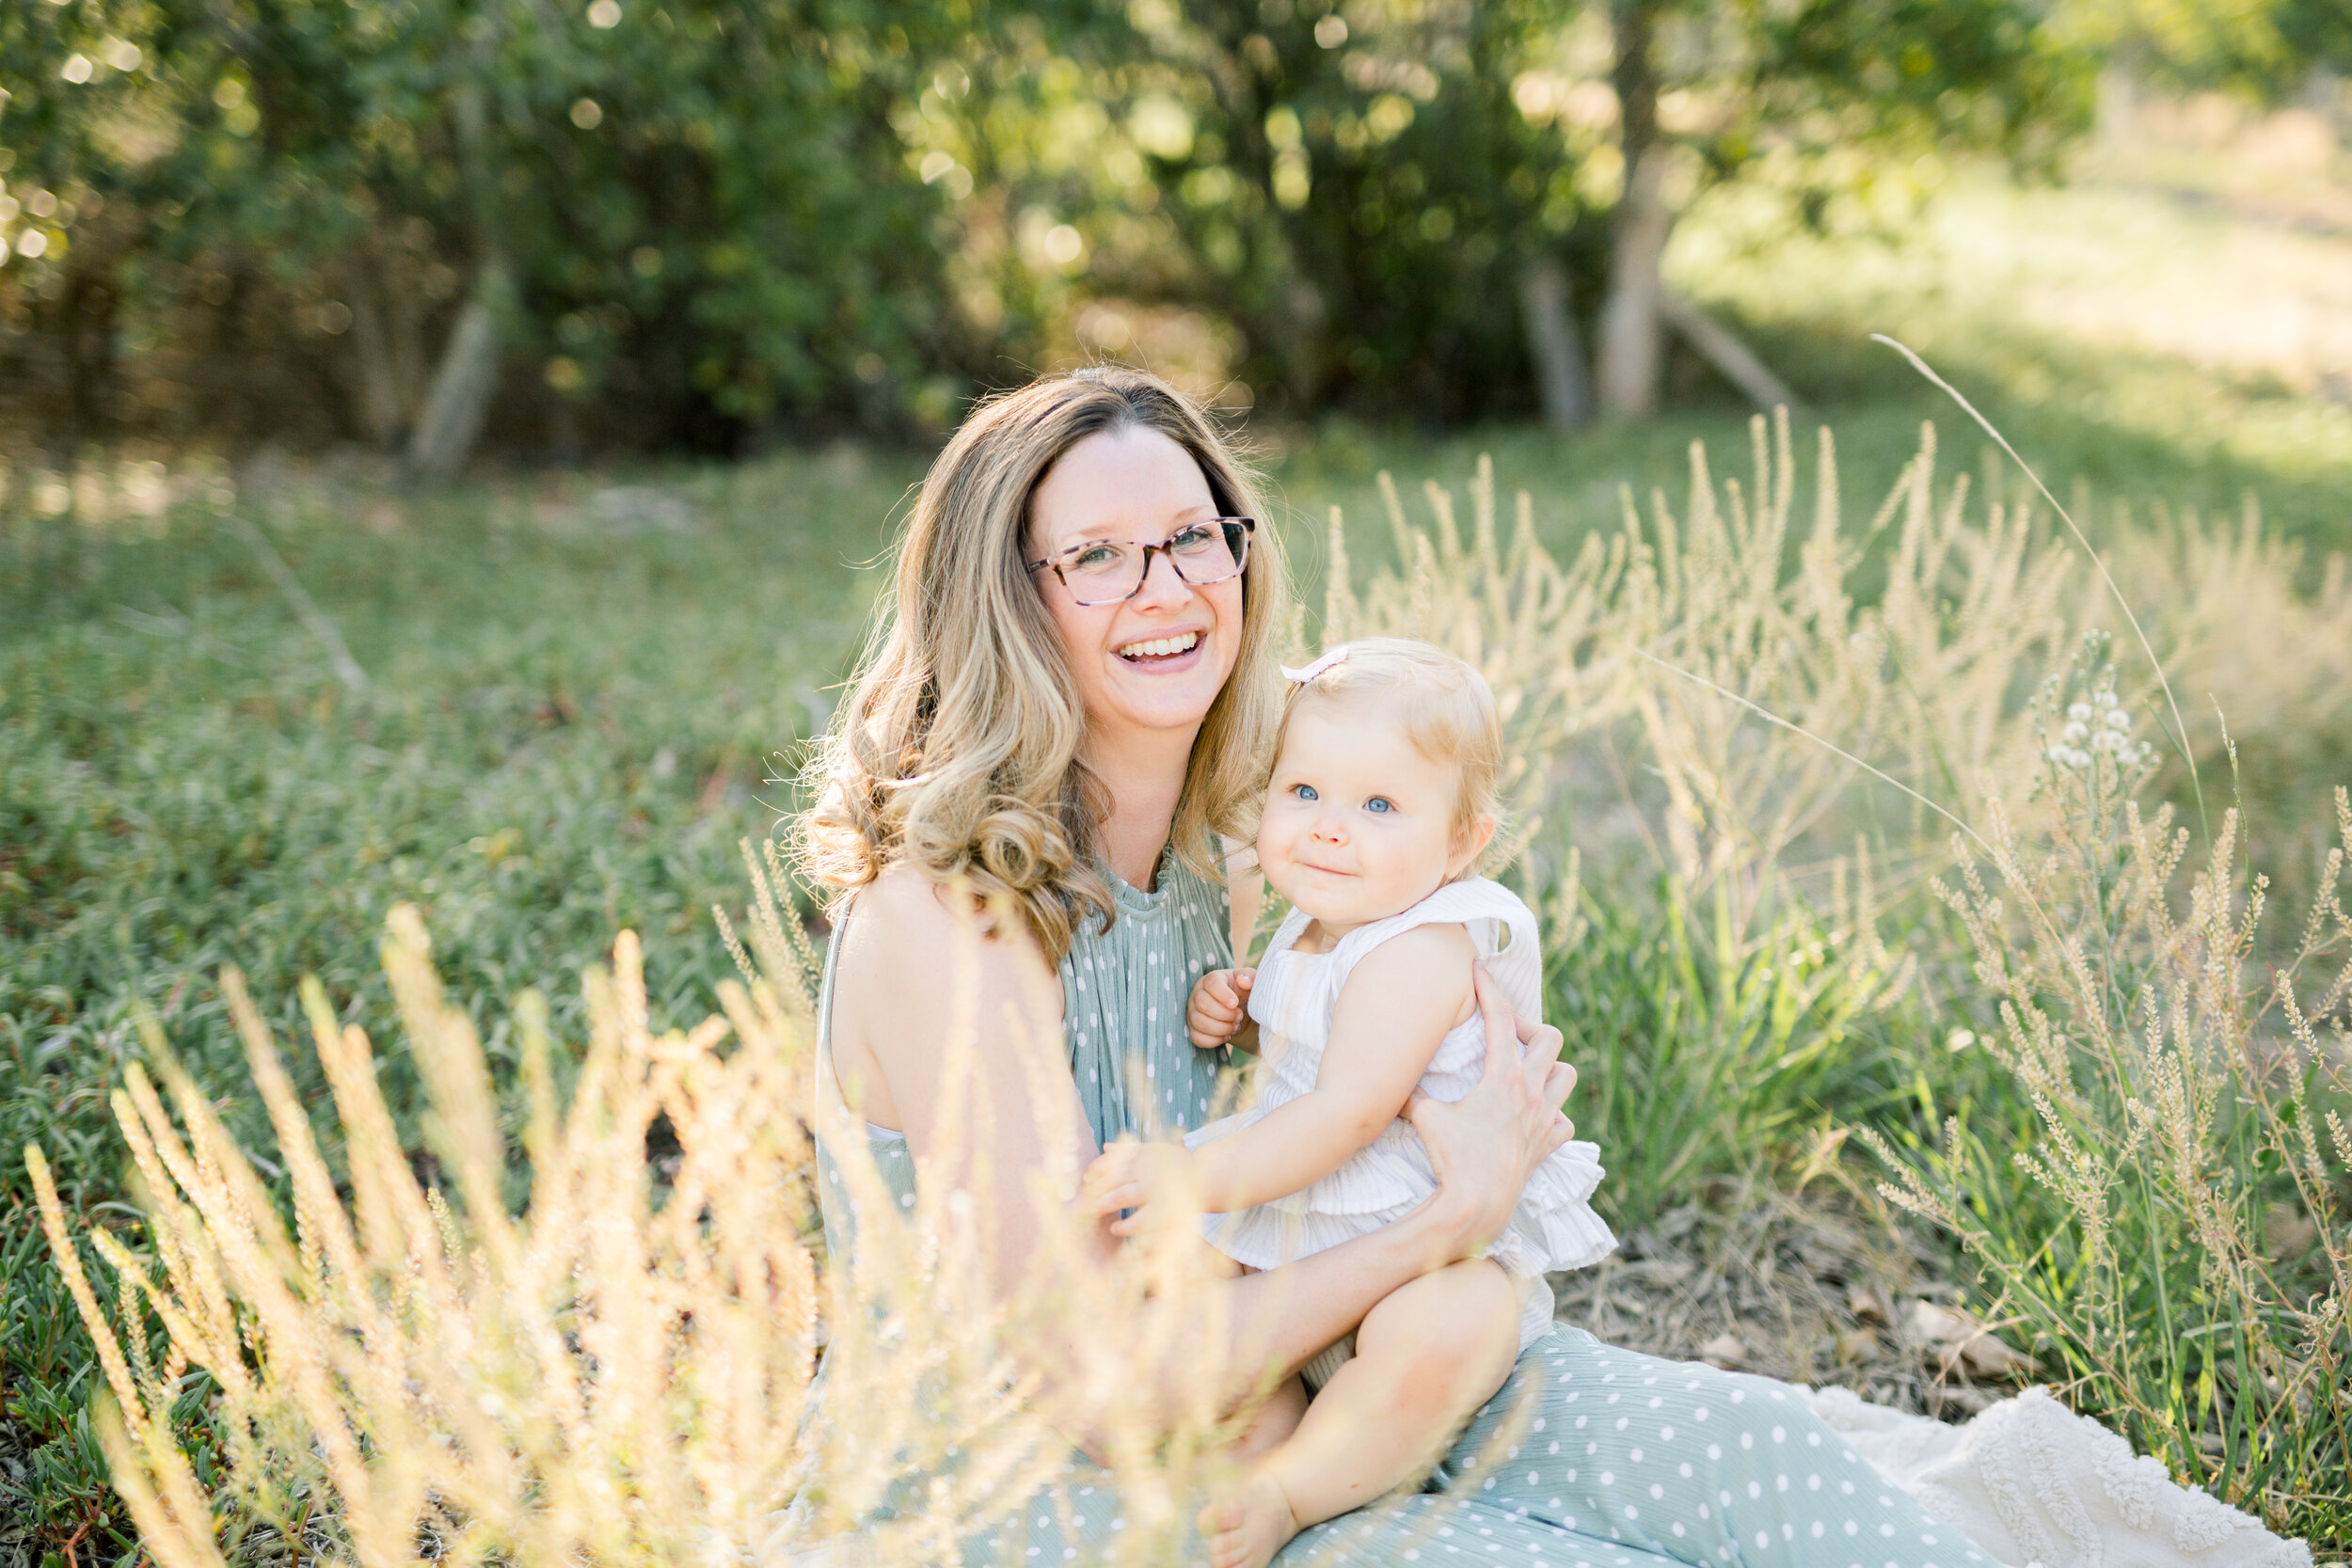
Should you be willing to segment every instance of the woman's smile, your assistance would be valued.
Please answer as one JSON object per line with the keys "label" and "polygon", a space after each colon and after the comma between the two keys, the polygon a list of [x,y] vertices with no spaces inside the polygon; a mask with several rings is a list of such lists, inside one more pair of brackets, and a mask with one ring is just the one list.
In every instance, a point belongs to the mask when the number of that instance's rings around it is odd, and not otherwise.
{"label": "woman's smile", "polygon": [[1122,660],[1140,669],[1164,670],[1186,667],[1195,660],[1208,639],[1200,630],[1185,630],[1130,642],[1114,650]]}

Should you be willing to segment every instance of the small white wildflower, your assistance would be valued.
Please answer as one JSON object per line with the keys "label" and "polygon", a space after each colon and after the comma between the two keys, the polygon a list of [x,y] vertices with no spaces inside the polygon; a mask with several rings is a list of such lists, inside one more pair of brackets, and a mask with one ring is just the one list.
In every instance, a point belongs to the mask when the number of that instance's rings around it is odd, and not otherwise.
{"label": "small white wildflower", "polygon": [[2067,711],[2070,719],[2082,721],[2087,721],[2091,719],[2093,710],[2089,704],[2078,701],[2070,705]]}
{"label": "small white wildflower", "polygon": [[2128,729],[2131,721],[2129,714],[2119,708],[2109,708],[2105,715],[2105,721],[2108,727],[2114,730],[2121,731]]}
{"label": "small white wildflower", "polygon": [[2093,760],[2090,752],[2079,749],[2072,751],[2070,761],[2076,769],[2088,768]]}
{"label": "small white wildflower", "polygon": [[2071,754],[2070,749],[2063,744],[2054,744],[2048,750],[2047,756],[2052,763],[2061,766],[2068,764]]}
{"label": "small white wildflower", "polygon": [[2063,728],[2061,735],[2068,743],[2077,745],[2085,740],[2089,733],[2087,725],[2079,721],[2071,721]]}
{"label": "small white wildflower", "polygon": [[2094,700],[2098,707],[2105,709],[2114,709],[2118,705],[2118,699],[2111,690],[2103,690],[2095,694]]}

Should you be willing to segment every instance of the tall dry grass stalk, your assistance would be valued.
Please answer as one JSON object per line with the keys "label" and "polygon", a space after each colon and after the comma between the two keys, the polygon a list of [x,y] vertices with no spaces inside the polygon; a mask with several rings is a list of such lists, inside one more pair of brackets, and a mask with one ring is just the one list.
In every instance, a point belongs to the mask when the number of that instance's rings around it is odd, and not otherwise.
{"label": "tall dry grass stalk", "polygon": [[[840,1160],[841,1195],[863,1223],[856,1254],[820,1270],[811,1228],[808,1019],[789,979],[723,988],[722,1013],[685,1032],[653,1033],[633,935],[585,979],[592,1030],[566,1105],[541,1002],[518,1001],[530,1199],[519,1213],[502,1200],[509,1159],[475,1028],[443,1000],[421,919],[405,906],[393,912],[383,958],[431,1098],[429,1181],[396,1141],[363,1033],[341,1024],[315,981],[302,991],[344,1135],[347,1169],[330,1169],[267,1029],[233,971],[222,980],[291,1182],[292,1227],[201,1093],[150,1037],[162,1091],[136,1067],[114,1107],[147,1189],[153,1262],[96,1229],[131,1322],[151,1310],[171,1336],[162,1366],[112,1330],[73,1255],[46,1162],[27,1150],[55,1253],[100,1349],[108,1388],[98,1420],[122,1497],[163,1568],[222,1568],[224,1538],[255,1520],[274,1523],[308,1552],[382,1568],[431,1558],[453,1564],[702,1563],[785,1560],[833,1542],[831,1560],[933,1564],[1063,1471],[1076,1434],[1094,1442],[1129,1520],[1115,1560],[1157,1561],[1188,1521],[1231,1427],[1207,1393],[1170,1412],[1135,1367],[1200,1339],[1208,1312],[1195,1247],[1136,1245],[1107,1270],[1078,1266],[1088,1227],[1054,1227],[1009,1297],[991,1291],[988,1240],[968,1193],[938,1180],[903,1214],[867,1160]],[[211,1376],[221,1481],[207,1488],[168,1414],[192,1370]],[[786,920],[769,896],[755,914],[754,943],[790,975]],[[1122,1324],[1119,1336],[1056,1334],[1051,1364],[1035,1353],[1039,1335],[1076,1319]],[[674,1164],[648,1162],[648,1135],[662,1121],[675,1142]],[[984,1118],[968,1071],[952,1070],[949,1098]],[[828,1130],[851,1150],[864,1139],[854,1123]]]}
{"label": "tall dry grass stalk", "polygon": [[[1895,1150],[1909,1202],[1958,1231],[2088,1408],[2236,1499],[2342,1478],[2346,1147],[2337,1105],[2347,978],[2254,994],[2255,904],[2229,818],[2185,915],[2164,894],[2184,849],[2130,804],[2153,763],[2034,702],[2114,601],[2034,510],[1938,481],[1932,431],[1889,497],[1857,528],[1842,515],[1834,442],[1820,433],[1806,514],[1787,419],[1755,424],[1748,480],[1717,483],[1701,451],[1680,508],[1655,493],[1562,562],[1541,546],[1525,494],[1506,531],[1483,462],[1464,518],[1437,485],[1422,528],[1387,486],[1398,566],[1358,577],[1334,515],[1323,636],[1426,636],[1478,664],[1502,698],[1514,762],[1518,867],[1558,954],[1597,929],[1625,953],[1592,974],[1653,989],[1638,1017],[1680,1022],[1676,1051],[1619,1061],[1661,1122],[1598,1135],[1660,1148],[1659,1180],[1680,1181],[1818,1118],[1846,1080],[1857,1017],[1906,995],[1942,933],[1914,917],[1904,953],[1881,939],[1890,894],[1948,866],[1945,816],[1969,823],[2008,897],[1965,871],[1953,905],[1976,949],[1985,1009],[2006,1009],[1998,1072],[1949,1080],[1989,1099],[1954,1107],[1964,1140],[1938,1165]],[[101,1350],[109,1391],[100,1419],[124,1497],[163,1568],[215,1568],[230,1518],[283,1520],[325,1553],[387,1568],[430,1550],[461,1563],[712,1562],[834,1545],[882,1562],[933,1562],[1060,1472],[1078,1435],[1104,1457],[1128,1517],[1120,1561],[1168,1552],[1235,1427],[1210,1392],[1227,1380],[1137,1376],[1221,1340],[1195,1247],[1142,1244],[1091,1267],[1082,1225],[1051,1226],[1011,1291],[991,1287],[992,1238],[960,1148],[938,1150],[904,1212],[865,1160],[839,1167],[861,1243],[847,1258],[816,1255],[810,1128],[837,1113],[810,1088],[808,954],[773,858],[756,863],[746,976],[694,1030],[654,1034],[632,938],[587,983],[592,1026],[567,1100],[543,1006],[517,1002],[526,1205],[509,1212],[511,1159],[473,1025],[443,1002],[417,915],[396,911],[383,956],[433,1103],[422,1166],[399,1146],[363,1036],[304,988],[347,1152],[330,1167],[260,1017],[232,974],[224,982],[289,1178],[276,1195],[150,1031],[157,1086],[135,1069],[115,1107],[149,1196],[152,1261],[99,1234],[129,1318],[152,1311],[171,1335],[163,1364],[108,1328],[38,1150],[29,1153],[56,1254]],[[2175,669],[2243,673],[2233,720],[2264,738],[2352,705],[2352,656],[2284,659],[2271,638],[2288,625],[2312,647],[2352,648],[2352,594],[2294,591],[2294,561],[2253,539],[2188,531],[2120,541],[2116,574]],[[1581,877],[1643,844],[1671,908],[1663,940],[1613,925]],[[170,1403],[195,1369],[215,1382],[219,1484],[177,1447]],[[2344,948],[2336,858],[2291,976]],[[999,1111],[950,1052],[946,1126],[980,1125]],[[1998,804],[2041,768],[2046,816],[2016,829]],[[2145,705],[2154,672],[2095,685],[2126,715]],[[648,1164],[657,1121],[675,1139],[675,1165]],[[1029,1069],[1047,1072],[1058,1041],[1025,1040]],[[863,1148],[855,1124],[826,1127],[829,1146]]]}
{"label": "tall dry grass stalk", "polygon": [[2337,838],[2314,879],[2320,892],[2277,962],[2258,962],[2269,883],[2251,868],[2234,808],[2193,861],[2191,833],[2132,797],[2149,756],[2129,742],[2103,639],[2093,634],[2071,670],[2048,685],[2035,715],[2051,737],[2022,822],[1993,801],[1979,847],[1956,841],[1957,876],[1935,889],[1965,927],[1993,1026],[1985,1041],[2031,1107],[2033,1137],[1963,1110],[1947,1120],[1941,1150],[1917,1159],[1867,1133],[1897,1178],[1883,1193],[1960,1238],[1997,1292],[1994,1309],[2027,1334],[2066,1388],[2172,1469],[2284,1528],[2326,1538],[2352,1525],[2352,1424],[2343,1383],[2352,1360],[2351,1072],[2345,1018],[2352,996],[2352,921],[2341,899],[2352,839],[2352,797],[2334,791]]}
{"label": "tall dry grass stalk", "polygon": [[[1396,564],[1359,574],[1337,509],[1330,517],[1321,641],[1372,634],[1428,637],[1482,668],[1503,705],[1523,839],[1546,880],[1565,870],[1560,836],[1540,832],[1547,818],[1574,816],[1589,859],[1609,794],[1635,809],[1613,817],[1695,894],[1727,879],[1752,913],[1779,870],[1820,869],[1863,847],[1918,885],[1941,859],[1947,822],[1915,796],[1966,821],[2029,775],[2042,748],[2029,705],[2037,684],[2064,666],[2081,632],[2118,623],[2117,592],[2131,602],[2185,701],[2227,707],[2230,727],[2257,744],[2266,806],[2324,844],[2328,814],[2297,780],[2352,759],[2342,723],[2352,715],[2352,588],[2340,557],[2314,575],[2298,548],[2264,537],[2252,513],[2231,528],[2185,515],[2143,528],[2122,514],[2101,538],[2116,584],[2063,536],[2039,499],[1989,496],[1968,472],[1943,478],[1934,426],[1922,426],[1920,449],[1867,519],[1846,515],[1832,431],[1820,428],[1810,465],[1800,465],[1787,413],[1752,421],[1748,476],[1721,480],[1695,441],[1684,500],[1623,494],[1618,525],[1584,534],[1573,559],[1558,560],[1537,541],[1533,496],[1518,494],[1507,531],[1487,461],[1469,483],[1467,525],[1451,491],[1425,484],[1428,522],[1414,525],[1394,484],[1381,476]],[[2170,740],[2154,784],[2169,789],[2226,761],[2222,724],[2190,717],[2185,755]],[[2157,672],[2138,668],[2118,692],[2135,713],[2159,702]]]}
{"label": "tall dry grass stalk", "polygon": [[[1961,861],[1944,894],[1973,953],[1943,954],[1934,921],[1908,917],[1912,954],[1977,982],[1926,1000],[1931,1039],[1983,1037],[1998,1070],[1947,1072],[1946,1148],[1910,1152],[1870,1133],[1897,1177],[1887,1196],[1947,1229],[1984,1271],[1986,1313],[2025,1331],[2073,1400],[2190,1481],[2318,1540],[2352,1533],[2352,1422],[2343,1387],[2352,1361],[2352,931],[2340,898],[2352,829],[2342,789],[2328,812],[2321,770],[2352,763],[2352,598],[2340,557],[2311,577],[2300,552],[2263,537],[2252,512],[2233,530],[2185,517],[2106,533],[2105,566],[2052,533],[2039,502],[1972,504],[1969,476],[1938,485],[1932,427],[1892,492],[1860,530],[1843,525],[1831,435],[1820,432],[1810,523],[1798,537],[1790,431],[1755,421],[1751,483],[1715,483],[1698,448],[1681,513],[1656,493],[1563,567],[1536,545],[1524,493],[1509,546],[1499,546],[1491,470],[1472,482],[1467,542],[1445,493],[1430,486],[1431,526],[1414,530],[1388,489],[1400,567],[1356,583],[1334,515],[1326,640],[1376,631],[1428,636],[1478,663],[1506,700],[1519,807],[1532,820],[1569,800],[1585,829],[1597,773],[1571,757],[1622,755],[1613,776],[1664,876],[1666,941],[1621,980],[1679,968],[1656,1018],[1701,1016],[1708,1050],[1661,1037],[1684,1111],[1654,1126],[1637,1102],[1620,1120],[1683,1152],[1667,1175],[1728,1157],[1823,1081],[1788,1078],[1852,1014],[1902,997],[1911,971],[1881,942],[1873,862],[1918,882]],[[2246,775],[2219,717],[2182,724],[2153,667],[2120,676],[2103,628],[2122,620],[2121,597],[2180,690],[2207,699],[2263,757],[2261,804],[2312,864],[2290,869],[2310,911],[2293,934],[2262,921],[2271,884],[2250,868],[2240,812],[2214,822],[2184,907],[2171,887],[2193,836],[2140,804],[2162,783]],[[1554,940],[1576,938],[1592,911],[1574,833],[1533,834],[1520,869],[1549,900]],[[1788,1008],[1741,1006],[1757,975],[1821,986],[1840,1004],[1796,1038]],[[1820,895],[1804,867],[1833,863],[1829,917],[1806,966],[1780,934]],[[1686,911],[1711,889],[1712,927]]]}
{"label": "tall dry grass stalk", "polygon": [[[1688,499],[1679,513],[1659,490],[1641,507],[1627,491],[1617,529],[1590,533],[1565,566],[1536,542],[1531,496],[1519,494],[1509,545],[1500,543],[1492,468],[1484,463],[1470,487],[1471,523],[1466,541],[1448,493],[1429,485],[1432,527],[1412,528],[1392,487],[1385,485],[1402,568],[1356,583],[1336,513],[1328,555],[1324,641],[1372,633],[1427,636],[1480,666],[1502,699],[1515,760],[1514,797],[1532,825],[1597,782],[1591,767],[1576,768],[1576,742],[1594,741],[1626,761],[1618,778],[1642,804],[1661,862],[1695,891],[1726,878],[1752,899],[1759,870],[1851,847],[1858,767],[1839,750],[1871,761],[1960,812],[1979,801],[1979,780],[2025,766],[2032,752],[2017,698],[2021,673],[2043,668],[2068,635],[2069,561],[2034,547],[2031,511],[1997,503],[1973,517],[1966,476],[1939,494],[1932,427],[1892,493],[1860,531],[1845,526],[1832,434],[1820,431],[1809,517],[1797,519],[1798,465],[1787,414],[1753,422],[1750,481],[1715,482],[1705,451],[1693,443]],[[1836,749],[1775,741],[1756,709],[1836,744]],[[1909,853],[1920,822],[1901,820],[1889,847]],[[1637,771],[1656,779],[1661,798],[1641,797]]]}

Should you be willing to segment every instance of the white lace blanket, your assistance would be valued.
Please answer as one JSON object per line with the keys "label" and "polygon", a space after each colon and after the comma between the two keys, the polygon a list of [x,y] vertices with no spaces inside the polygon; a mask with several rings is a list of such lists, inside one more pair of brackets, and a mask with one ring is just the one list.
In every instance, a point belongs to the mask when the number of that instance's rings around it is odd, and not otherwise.
{"label": "white lace blanket", "polygon": [[2312,1568],[2309,1546],[2273,1535],[2255,1519],[2201,1492],[2177,1486],[2158,1460],[2135,1456],[2125,1440],[2090,1418],[2074,1414],[2038,1386],[1987,1409],[1963,1426],[1955,1427],[1870,1403],[1842,1387],[1814,1393],[1813,1409],[1829,1426],[1850,1436],[1877,1470],[2010,1568]]}

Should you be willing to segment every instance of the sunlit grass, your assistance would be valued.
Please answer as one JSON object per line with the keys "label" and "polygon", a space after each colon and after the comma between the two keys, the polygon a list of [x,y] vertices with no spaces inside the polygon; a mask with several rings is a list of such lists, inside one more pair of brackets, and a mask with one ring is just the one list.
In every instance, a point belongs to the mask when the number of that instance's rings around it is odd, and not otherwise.
{"label": "sunlit grass", "polygon": [[[1637,1217],[1715,1175],[1819,1170],[1858,1125],[1985,1268],[1978,1307],[2020,1320],[2072,1400],[2281,1528],[2333,1529],[2345,1504],[2343,1433],[2318,1407],[2343,1356],[2348,1147],[2325,1115],[2344,1107],[2343,1042],[2243,1006],[2245,966],[2271,953],[2232,911],[2235,819],[2209,823],[2220,866],[2186,924],[2160,912],[2170,849],[2135,843],[2136,874],[2065,814],[2025,812],[2029,781],[2059,806],[2074,774],[2096,780],[2108,837],[2166,734],[2151,668],[2079,668],[2078,635],[2120,619],[2113,594],[2023,497],[1986,501],[1972,474],[1945,478],[1929,439],[1883,502],[1849,509],[1833,444],[1757,420],[1748,439],[1557,555],[1484,463],[1465,488],[1379,486],[1382,514],[1328,532],[1317,641],[1381,631],[1429,636],[1479,663],[1504,700],[1521,854],[1510,874],[1548,918],[1555,1004],[1591,1079],[1584,1129],[1620,1157],[1611,1204]],[[1079,1411],[1005,1399],[1031,1386],[963,1273],[953,1194],[931,1193],[905,1247],[892,1230],[828,1276],[828,1363],[906,1423],[879,1449],[853,1429],[787,1422],[819,1287],[796,1259],[807,1216],[728,1196],[798,1189],[804,1037],[790,1003],[790,914],[765,915],[766,990],[719,989],[726,1022],[664,1037],[634,938],[551,1027],[535,999],[475,1039],[485,993],[532,964],[539,912],[494,880],[532,838],[462,842],[491,880],[456,902],[459,955],[495,920],[504,968],[473,959],[461,990],[426,967],[421,924],[400,915],[386,960],[405,1049],[370,1069],[348,1016],[375,1016],[363,989],[303,988],[338,1118],[310,1113],[233,974],[218,978],[243,1060],[200,1012],[178,1017],[205,1085],[169,1067],[176,1118],[133,1071],[114,1113],[138,1157],[149,1229],[88,1242],[116,1274],[147,1268],[175,1349],[133,1333],[103,1362],[118,1415],[98,1424],[141,1528],[176,1568],[204,1568],[230,1521],[287,1514],[371,1560],[426,1528],[464,1558],[552,1563],[588,1553],[670,1561],[693,1543],[878,1527],[877,1548],[922,1561],[1046,1478]],[[2176,669],[2231,668],[2299,615],[2305,641],[2352,649],[2352,598],[2294,594],[2295,560],[2250,540],[2137,531],[2111,540],[2117,577]],[[1217,1425],[1205,1407],[1161,1450],[1131,1409],[1121,1475],[1142,1519],[1178,1521]],[[2352,689],[2352,664],[2311,657],[2301,682],[2258,688],[2232,711],[2240,748],[2258,752]],[[1919,894],[1952,865],[1951,817],[2020,895],[2014,910],[1962,899],[1970,947]],[[434,710],[377,676],[330,705],[314,647],[308,723],[368,725],[356,746]],[[2113,1212],[2118,1180],[2085,1162],[2148,1143],[2207,1204]],[[628,1195],[658,1111],[683,1150],[670,1176],[701,1208]],[[1165,1265],[1140,1257],[1103,1312],[1184,1311]],[[2311,874],[2323,914],[2306,936],[2329,963],[2342,950],[2340,856]],[[210,1368],[229,1421],[216,1437],[185,1408],[182,1366]],[[710,633],[661,617],[632,651],[691,659]],[[2201,714],[2177,740],[2220,788],[2228,750]],[[2338,823],[2317,779],[2294,769],[2273,801]],[[2160,1246],[2185,1295],[2115,1259],[2117,1244]],[[2073,986],[2094,997],[2082,1031],[2030,1022]],[[345,1331],[389,1346],[407,1381],[334,1352]],[[2052,854],[2084,857],[2097,897],[2051,883]],[[898,1476],[952,1461],[945,1491],[900,1497]],[[611,743],[628,731],[608,713],[550,725]],[[75,1291],[102,1344],[115,1282]],[[281,1170],[300,1223],[280,1236],[266,1211]],[[2346,982],[2320,977],[2300,1004],[2331,1017]],[[265,1328],[255,1360],[235,1335],[234,1299]],[[525,1161],[509,1159],[493,1100],[509,1102]],[[355,659],[396,669],[356,617]],[[735,1389],[720,1374],[734,1354],[768,1370]],[[59,1161],[119,1158],[87,1133]],[[2184,1020],[2127,1049],[2141,1014]],[[1385,536],[1384,564],[1353,565],[1357,541]],[[345,1421],[368,1435],[364,1451],[322,1440]],[[671,990],[676,1023],[700,1016],[691,990]],[[1108,1373],[1062,1384],[1109,1399]],[[84,777],[68,747],[50,779]],[[56,1237],[73,1222],[43,1193]]]}
{"label": "sunlit grass", "polygon": [[[487,1074],[518,1117],[526,1040],[500,1020],[517,990],[595,963],[621,927],[641,931],[656,1032],[700,1020],[731,967],[704,913],[742,895],[736,840],[771,825],[782,754],[819,720],[859,630],[889,519],[920,460],[844,451],[627,476],[519,475],[437,492],[395,493],[345,471],[298,470],[227,491],[213,473],[159,514],[86,482],[68,515],[7,522],[0,699],[0,1134],[47,1146],[68,1207],[138,1243],[105,1095],[145,1053],[132,1022],[142,1002],[242,1148],[272,1144],[217,975],[235,964],[274,1028],[302,1030],[296,982],[315,972],[340,1017],[384,1042],[377,1075],[400,1140],[421,1149],[426,1066],[409,1051],[372,951],[387,908],[422,909],[450,1005],[482,1022]],[[1608,1202],[1638,1219],[1718,1174],[1788,1174],[1854,1122],[1925,1152],[1949,1099],[2003,1139],[2035,1136],[2025,1103],[1989,1053],[1948,1050],[1968,961],[1925,885],[1948,861],[1942,824],[1897,792],[1627,656],[1634,644],[1805,724],[1972,820],[2038,754],[2023,702],[2081,626],[2111,624],[2112,604],[2018,484],[1951,438],[1930,463],[1905,408],[1840,421],[1834,505],[1810,421],[1756,435],[1729,411],[1572,438],[1499,432],[1482,474],[1476,436],[1435,442],[1333,429],[1280,464],[1294,542],[1325,629],[1422,630],[1481,658],[1513,704],[1529,889],[1548,914],[1555,1011],[1582,1045],[1584,1127],[1619,1154]],[[2352,599],[2319,560],[2241,531],[2233,499],[2192,530],[2176,497],[2215,472],[2108,454],[2131,518],[2102,506],[2091,525],[2190,705],[2190,739],[2217,803],[2227,761],[2204,690],[2225,706],[2265,862],[2311,886],[2352,729]],[[93,1368],[56,1275],[24,1268],[9,1284],[14,1418],[54,1423],[36,1506],[52,1542],[98,1518],[92,1551],[129,1548],[100,1488],[96,1436],[72,1426]],[[260,529],[363,673],[357,688],[271,574],[244,524]],[[9,1161],[8,1257],[36,1256],[27,1185]],[[592,1037],[581,992],[549,987],[551,1038]],[[287,1066],[306,1104],[330,1102],[321,1069],[297,1054]],[[1324,515],[1343,504],[1352,572],[1342,579]],[[555,1049],[548,1079],[572,1093],[585,1057]],[[1693,486],[1691,438],[1708,437],[1712,473]],[[344,1158],[340,1128],[318,1117],[323,1157]],[[1419,480],[1446,480],[1447,524]],[[2019,1225],[2057,1223],[2021,1197]]]}
{"label": "sunlit grass", "polygon": [[2135,178],[2064,187],[2020,187],[1985,169],[1969,167],[1873,216],[1851,213],[1817,233],[1788,223],[1787,208],[1760,188],[1730,187],[1682,227],[1668,265],[1686,288],[1742,319],[1799,388],[1867,386],[1907,404],[1915,394],[1888,365],[1874,368],[1860,343],[1868,331],[1889,332],[1929,356],[1986,404],[2062,495],[2079,476],[2098,491],[2102,519],[2115,504],[2233,512],[2250,487],[2287,533],[2341,546],[2352,534],[2344,498],[2352,476],[2352,235],[2286,214],[2171,196]]}

